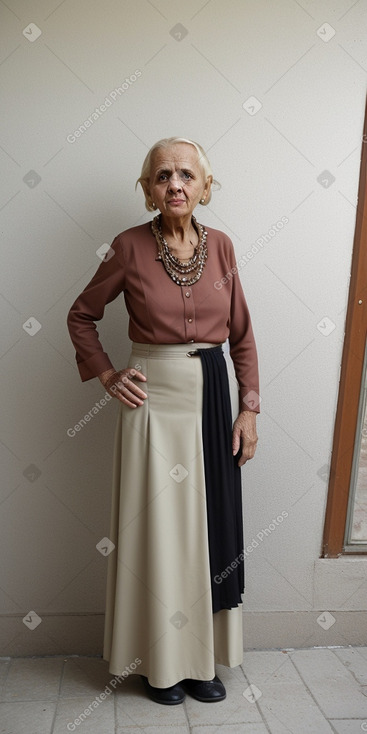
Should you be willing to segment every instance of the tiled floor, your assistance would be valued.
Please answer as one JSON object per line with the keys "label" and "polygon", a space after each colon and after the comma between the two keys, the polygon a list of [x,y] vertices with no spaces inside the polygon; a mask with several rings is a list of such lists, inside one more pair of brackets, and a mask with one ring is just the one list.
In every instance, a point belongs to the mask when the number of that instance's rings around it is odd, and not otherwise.
{"label": "tiled floor", "polygon": [[199,703],[187,695],[183,705],[165,706],[153,703],[146,697],[140,677],[134,674],[118,684],[101,658],[64,657],[0,659],[0,734],[66,734],[73,731],[83,734],[179,734],[255,734],[361,734],[367,731],[367,647],[345,647],[279,651],[245,652],[243,666],[231,669],[218,665],[217,672],[228,689],[226,701],[213,704]]}

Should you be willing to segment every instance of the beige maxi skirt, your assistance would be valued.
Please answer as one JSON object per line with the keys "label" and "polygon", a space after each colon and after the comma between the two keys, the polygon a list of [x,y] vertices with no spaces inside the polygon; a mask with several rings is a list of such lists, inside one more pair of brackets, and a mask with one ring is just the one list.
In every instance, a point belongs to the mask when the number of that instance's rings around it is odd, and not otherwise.
{"label": "beige maxi skirt", "polygon": [[108,558],[108,570],[103,658],[109,662],[109,671],[116,676],[127,670],[146,676],[152,686],[163,688],[171,686],[186,678],[208,680],[214,678],[216,662],[231,667],[241,664],[243,657],[242,604],[232,609],[223,609],[213,614],[209,558],[202,434],[203,373],[200,358],[187,358],[187,351],[214,346],[208,343],[155,345],[133,343],[128,366],[140,370],[147,378],[147,383],[138,383],[148,396],[143,405],[132,409],[120,403],[115,436],[110,540],[116,545]]}

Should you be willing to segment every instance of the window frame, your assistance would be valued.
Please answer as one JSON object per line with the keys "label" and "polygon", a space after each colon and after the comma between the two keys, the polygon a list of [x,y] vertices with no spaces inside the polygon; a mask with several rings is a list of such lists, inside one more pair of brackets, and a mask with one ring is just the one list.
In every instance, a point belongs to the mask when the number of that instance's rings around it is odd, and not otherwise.
{"label": "window frame", "polygon": [[335,558],[348,553],[367,553],[366,548],[350,551],[344,544],[356,433],[357,428],[367,329],[367,141],[367,101],[366,103],[361,151],[361,158],[355,231],[354,237],[349,290],[337,407],[334,431],[322,551],[322,558]]}

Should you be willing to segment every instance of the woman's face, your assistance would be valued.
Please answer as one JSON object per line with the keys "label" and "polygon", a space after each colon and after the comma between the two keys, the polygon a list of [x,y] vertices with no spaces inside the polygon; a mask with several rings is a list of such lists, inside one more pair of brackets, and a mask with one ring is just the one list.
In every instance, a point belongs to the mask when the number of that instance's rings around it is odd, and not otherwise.
{"label": "woman's face", "polygon": [[190,215],[199,202],[201,198],[206,197],[210,189],[211,177],[205,180],[199,161],[198,153],[195,147],[186,143],[177,143],[168,148],[159,148],[155,150],[152,156],[149,182],[146,189],[148,196],[161,212],[163,216],[180,218],[186,215]]}

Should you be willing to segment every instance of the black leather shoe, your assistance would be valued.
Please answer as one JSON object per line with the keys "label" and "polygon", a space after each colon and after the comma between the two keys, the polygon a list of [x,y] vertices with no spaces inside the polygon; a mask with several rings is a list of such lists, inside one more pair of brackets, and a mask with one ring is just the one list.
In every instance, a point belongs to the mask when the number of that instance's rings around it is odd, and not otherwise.
{"label": "black leather shoe", "polygon": [[151,686],[146,676],[140,675],[149,697],[153,702],[169,705],[181,704],[185,698],[185,693],[180,684],[179,683],[173,686],[165,688],[159,688]]}
{"label": "black leather shoe", "polygon": [[226,691],[224,685],[216,675],[211,681],[206,681],[191,679],[186,679],[180,682],[182,685],[190,695],[199,701],[204,702],[214,702],[224,700],[226,697]]}

